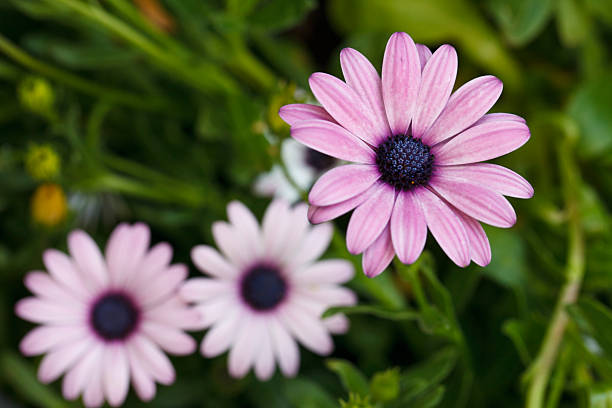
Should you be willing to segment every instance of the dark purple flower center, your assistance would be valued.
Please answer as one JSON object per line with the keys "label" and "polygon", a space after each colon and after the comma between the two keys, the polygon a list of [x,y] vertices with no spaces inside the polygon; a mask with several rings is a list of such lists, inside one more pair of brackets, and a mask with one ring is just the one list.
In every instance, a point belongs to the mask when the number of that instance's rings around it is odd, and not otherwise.
{"label": "dark purple flower center", "polygon": [[285,298],[287,291],[287,285],[285,279],[277,268],[265,265],[259,265],[248,270],[242,279],[241,286],[241,294],[245,302],[255,310],[264,311],[274,308]]}
{"label": "dark purple flower center", "polygon": [[312,149],[308,148],[305,155],[305,162],[311,167],[317,171],[321,172],[330,168],[336,163],[336,159],[332,157]]}
{"label": "dark purple flower center", "polygon": [[90,322],[92,327],[99,336],[108,341],[125,339],[135,330],[139,321],[139,310],[130,298],[121,293],[108,293],[96,301],[91,310],[90,315]]}
{"label": "dark purple flower center", "polygon": [[389,138],[384,142],[380,144],[376,150],[376,162],[381,176],[381,180],[401,190],[406,191],[418,186],[422,186],[427,184],[432,174],[432,167],[434,160],[434,156],[430,151],[430,147],[422,143],[420,139],[416,139],[407,135],[396,135]]}

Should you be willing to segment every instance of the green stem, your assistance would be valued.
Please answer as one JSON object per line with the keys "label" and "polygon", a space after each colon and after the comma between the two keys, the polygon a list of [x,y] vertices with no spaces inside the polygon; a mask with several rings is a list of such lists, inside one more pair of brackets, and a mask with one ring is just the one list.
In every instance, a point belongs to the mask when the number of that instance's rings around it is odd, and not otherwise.
{"label": "green stem", "polygon": [[580,218],[580,212],[578,199],[579,195],[580,178],[579,171],[573,157],[573,146],[571,138],[567,138],[559,145],[559,160],[561,180],[563,181],[563,192],[568,218],[568,255],[565,273],[566,281],[559,296],[552,319],[547,331],[539,353],[527,373],[527,378],[530,382],[528,386],[526,408],[543,408],[546,392],[551,373],[556,361],[567,324],[569,320],[566,310],[567,306],[573,304],[577,299],[584,274],[585,264],[585,257],[584,238]]}
{"label": "green stem", "polygon": [[85,93],[93,95],[97,97],[136,108],[152,110],[159,110],[167,107],[166,102],[162,99],[149,96],[145,98],[123,91],[105,87],[81,78],[73,74],[57,68],[37,60],[20,49],[0,33],[0,50],[10,58],[27,68]]}

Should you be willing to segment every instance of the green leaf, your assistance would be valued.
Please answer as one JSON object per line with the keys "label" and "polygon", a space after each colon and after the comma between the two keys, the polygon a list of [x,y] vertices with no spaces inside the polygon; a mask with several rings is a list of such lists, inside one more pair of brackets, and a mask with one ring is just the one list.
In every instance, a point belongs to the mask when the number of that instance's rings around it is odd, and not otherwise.
{"label": "green leaf", "polygon": [[344,388],[348,392],[357,394],[363,397],[368,396],[370,392],[368,382],[366,378],[362,372],[350,362],[346,360],[336,359],[327,359],[326,364],[328,368],[336,373],[340,378]]}
{"label": "green leaf", "polygon": [[526,44],[535,38],[544,28],[551,16],[553,9],[553,0],[491,0],[489,3],[490,8],[503,30],[505,35],[512,44],[519,46]]}
{"label": "green leaf", "polygon": [[297,378],[292,380],[287,380],[284,388],[287,397],[293,407],[308,408],[337,408],[337,403],[323,388],[316,383],[303,378]]}
{"label": "green leaf", "polygon": [[610,25],[612,25],[612,0],[586,0],[586,4],[594,16],[600,19]]}
{"label": "green leaf", "polygon": [[[418,42],[437,44],[449,41],[459,45],[461,51],[469,55],[475,62],[492,71],[502,78],[507,88],[517,87],[521,79],[518,64],[507,51],[490,25],[483,17],[473,2],[461,0],[334,0],[329,3],[329,15],[337,29],[346,33],[356,33],[371,32],[387,34],[394,31],[406,31]],[[375,65],[380,61],[374,61]]]}
{"label": "green leaf", "polygon": [[527,270],[525,262],[525,244],[520,234],[515,230],[501,229],[486,227],[485,229],[491,246],[492,254],[491,262],[487,267],[483,268],[483,274],[503,286],[515,289],[522,289],[526,281],[527,275]]}
{"label": "green leaf", "polygon": [[601,156],[612,150],[612,83],[609,79],[612,72],[592,79],[579,86],[568,107],[568,113],[577,122],[581,132],[580,136],[581,140],[577,145],[579,153],[585,157],[590,157]]}
{"label": "green leaf", "polygon": [[398,321],[405,320],[417,320],[419,317],[419,313],[415,311],[406,309],[395,310],[380,306],[368,305],[360,305],[356,306],[342,306],[332,307],[328,309],[323,313],[322,318],[326,318],[334,315],[338,313],[343,313],[348,315],[353,314],[366,314],[385,319]]}
{"label": "green leaf", "polygon": [[559,35],[565,46],[574,47],[583,42],[589,35],[591,22],[589,17],[585,12],[585,11],[577,2],[577,0],[559,0],[557,8],[557,23]]}
{"label": "green leaf", "polygon": [[544,334],[544,327],[533,322],[514,319],[512,319],[505,322],[502,329],[505,334],[510,338],[514,345],[522,362],[527,365],[531,362],[533,357],[538,350],[539,344]]}
{"label": "green leaf", "polygon": [[391,401],[397,398],[399,394],[399,390],[400,372],[398,367],[381,372],[375,373],[370,383],[371,395],[374,401],[386,402]]}
{"label": "green leaf", "polygon": [[8,383],[27,401],[33,405],[48,408],[63,408],[74,407],[75,404],[66,402],[50,388],[39,382],[36,376],[34,368],[26,361],[14,353],[9,351],[4,351],[0,357],[0,363],[4,380]]}
{"label": "green leaf", "polygon": [[262,0],[248,18],[248,20],[253,26],[266,31],[279,31],[290,27],[298,23],[310,11],[316,6],[315,0]]}
{"label": "green leaf", "polygon": [[578,325],[581,331],[593,337],[606,355],[612,359],[612,311],[601,303],[593,299],[588,298],[584,298],[579,300],[576,304],[569,306],[568,310],[570,315]]}

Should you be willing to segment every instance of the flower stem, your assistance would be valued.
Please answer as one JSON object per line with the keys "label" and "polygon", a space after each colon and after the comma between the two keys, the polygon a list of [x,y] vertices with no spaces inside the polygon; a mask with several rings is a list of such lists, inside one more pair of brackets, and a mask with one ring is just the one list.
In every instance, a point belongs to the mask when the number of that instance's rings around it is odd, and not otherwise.
{"label": "flower stem", "polygon": [[566,281],[559,296],[552,319],[539,352],[526,374],[526,378],[529,382],[527,393],[526,408],[543,408],[545,399],[546,391],[552,370],[555,364],[566,327],[569,320],[566,310],[567,306],[573,304],[577,299],[582,282],[585,268],[585,254],[583,230],[581,225],[579,204],[578,200],[580,184],[580,178],[579,171],[572,154],[573,141],[567,136],[560,145],[558,153],[561,179],[563,180],[563,192],[568,218],[568,254],[565,272]]}

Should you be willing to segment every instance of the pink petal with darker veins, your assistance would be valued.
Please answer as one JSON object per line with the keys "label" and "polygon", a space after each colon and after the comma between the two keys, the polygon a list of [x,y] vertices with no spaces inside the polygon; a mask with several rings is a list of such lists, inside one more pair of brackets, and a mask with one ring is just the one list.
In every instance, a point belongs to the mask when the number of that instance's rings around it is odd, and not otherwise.
{"label": "pink petal with darker veins", "polygon": [[428,145],[432,146],[443,141],[467,128],[473,124],[485,114],[495,103],[501,94],[503,87],[502,82],[497,78],[493,76],[482,76],[469,81],[452,94],[446,106],[440,115],[431,127],[425,133],[422,137],[423,142]]}
{"label": "pink petal with darker veins", "polygon": [[425,244],[427,233],[427,226],[424,214],[420,204],[413,191],[403,191],[398,194],[391,218],[390,225],[391,237],[393,241],[393,246],[399,258],[403,263],[410,264],[416,261],[422,252]]}
{"label": "pink petal with darker veins", "polygon": [[391,235],[389,227],[388,225],[378,237],[364,252],[362,259],[362,267],[365,275],[371,278],[377,276],[384,271],[391,262],[395,254],[391,239]]}
{"label": "pink petal with darker veins", "polygon": [[371,144],[375,144],[378,139],[384,136],[384,128],[381,121],[369,107],[363,103],[361,98],[354,89],[339,79],[326,73],[313,73],[309,79],[309,83],[313,93],[317,99],[331,116],[343,127],[354,135]]}
{"label": "pink petal with darker veins", "polygon": [[479,184],[499,193],[508,196],[520,198],[531,198],[534,193],[533,188],[528,181],[518,174],[509,169],[495,164],[487,163],[475,163],[471,164],[450,166],[441,166],[435,171],[440,175],[446,178],[453,178],[471,183],[475,181]]}
{"label": "pink petal with darker veins", "polygon": [[339,203],[357,195],[366,190],[378,180],[381,176],[376,165],[370,165],[350,164],[331,169],[321,176],[313,186],[309,194],[309,202],[314,205],[321,206],[325,206]]}
{"label": "pink petal with darker veins", "polygon": [[506,113],[488,113],[475,122],[473,126],[475,126],[484,123],[490,122],[509,121],[514,121],[522,123],[526,123],[526,120],[520,116],[514,114]]}
{"label": "pink petal with darker veins", "polygon": [[420,66],[421,64],[421,69],[422,71],[429,59],[432,55],[431,51],[428,47],[423,44],[416,43],[415,45],[416,45],[417,52],[419,56]]}
{"label": "pink petal with darker veins", "polygon": [[279,115],[286,123],[292,126],[301,121],[308,120],[323,120],[335,123],[335,121],[323,107],[309,104],[289,104],[280,108]]}
{"label": "pink petal with darker veins", "polygon": [[382,86],[383,98],[388,119],[391,130],[394,135],[407,133],[416,103],[421,79],[421,65],[417,49],[412,39],[408,34],[401,32],[396,32],[390,38],[387,44],[383,61],[382,72]]}
{"label": "pink petal with darker veins", "polygon": [[491,250],[489,242],[485,232],[480,223],[473,218],[461,213],[457,211],[457,215],[461,218],[464,223],[464,226],[470,242],[470,257],[478,265],[483,267],[489,264],[491,260]]}
{"label": "pink petal with darker veins", "polygon": [[336,124],[320,120],[300,121],[290,129],[292,137],[307,146],[320,152],[339,159],[358,163],[373,164],[375,161],[375,153],[367,144],[344,128]]}
{"label": "pink petal with darker veins", "polygon": [[431,150],[435,157],[435,163],[440,166],[474,163],[492,159],[507,154],[517,149],[527,142],[530,136],[528,127],[523,123],[516,121],[493,121],[469,128],[446,143],[434,146]]}
{"label": "pink petal with darker veins", "polygon": [[355,254],[361,253],[373,243],[388,223],[392,212],[396,194],[394,188],[384,183],[377,183],[373,188],[375,189],[374,193],[354,211],[349,222],[347,230],[347,247],[350,253]]}
{"label": "pink petal with darker veins", "polygon": [[311,223],[316,224],[332,220],[350,211],[368,199],[377,189],[377,185],[375,184],[371,187],[362,193],[342,202],[328,206],[319,207],[313,205],[309,207],[308,213],[308,217]]}

